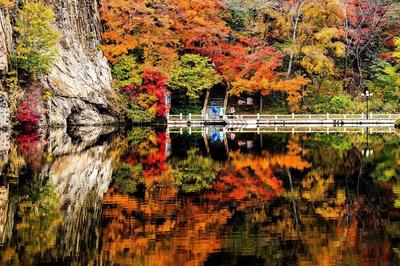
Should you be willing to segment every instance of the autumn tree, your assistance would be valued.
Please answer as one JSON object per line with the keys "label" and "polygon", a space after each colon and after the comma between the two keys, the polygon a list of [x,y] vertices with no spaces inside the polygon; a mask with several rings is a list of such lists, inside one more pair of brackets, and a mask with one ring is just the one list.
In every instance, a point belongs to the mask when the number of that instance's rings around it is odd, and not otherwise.
{"label": "autumn tree", "polygon": [[367,0],[344,0],[346,14],[345,18],[345,41],[346,45],[345,66],[344,75],[345,79],[350,78],[355,81],[356,87],[351,87],[347,89],[353,89],[360,88],[364,80],[365,72],[381,51],[382,48],[393,40],[400,33],[399,28],[399,20],[398,3],[395,1],[385,1],[381,0],[377,1]]}
{"label": "autumn tree", "polygon": [[394,79],[398,86],[400,86],[400,38],[396,38],[395,41],[396,49],[393,55],[395,61],[395,65],[386,68],[385,71],[388,75]]}
{"label": "autumn tree", "polygon": [[60,36],[58,32],[51,27],[51,23],[55,21],[54,13],[50,8],[39,2],[29,2],[23,6],[23,8],[18,11],[18,15],[16,19],[16,25],[15,29],[18,34],[16,42],[16,52],[12,56],[12,61],[17,68],[28,74],[33,78],[37,78],[47,75],[51,70],[56,59],[57,51],[56,45],[58,44]]}
{"label": "autumn tree", "polygon": [[[139,85],[132,83],[122,88],[129,98],[127,114],[128,118],[133,122],[137,123],[144,122],[151,122],[157,117],[164,117],[166,114],[166,109],[165,96],[168,91],[166,87],[167,81],[167,77],[163,74],[154,69],[148,69],[142,72],[141,76],[136,78],[140,81]],[[127,72],[126,73],[131,74],[131,72]]]}
{"label": "autumn tree", "polygon": [[184,54],[174,65],[174,67],[170,75],[169,86],[172,90],[179,90],[186,94],[190,99],[197,99],[204,91],[213,87],[217,83],[221,82],[221,77],[217,74],[215,70],[210,63],[208,58],[193,54]]}
{"label": "autumn tree", "polygon": [[167,12],[169,10],[168,3],[147,4],[147,1],[113,0],[103,0],[100,10],[100,14],[105,28],[102,34],[104,54],[111,63],[115,63],[120,57],[125,55],[134,54],[138,56],[143,69],[150,68],[157,68],[166,73],[171,70],[173,62],[177,59],[177,49],[180,44],[175,32],[171,28],[174,22]]}

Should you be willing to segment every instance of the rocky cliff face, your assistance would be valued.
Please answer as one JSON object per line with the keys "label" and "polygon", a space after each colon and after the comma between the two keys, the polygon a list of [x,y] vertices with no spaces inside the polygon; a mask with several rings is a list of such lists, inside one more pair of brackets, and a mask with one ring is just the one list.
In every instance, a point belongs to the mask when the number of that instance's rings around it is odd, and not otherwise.
{"label": "rocky cliff face", "polygon": [[8,71],[8,55],[10,52],[12,48],[12,27],[10,23],[10,20],[8,11],[4,9],[0,9],[0,73],[4,73]]}
{"label": "rocky cliff face", "polygon": [[5,130],[9,128],[10,115],[9,110],[8,101],[8,97],[6,93],[0,91],[0,130]]}
{"label": "rocky cliff face", "polygon": [[[48,113],[45,123],[52,126],[81,125],[95,125],[116,123],[116,119],[110,114],[106,98],[111,89],[111,74],[107,61],[98,48],[100,41],[100,24],[97,0],[46,0],[47,4],[52,7],[56,15],[56,22],[54,26],[61,32],[62,37],[59,49],[58,59],[51,73],[43,82],[44,86],[51,89],[53,97],[47,104]],[[8,11],[0,8],[0,74],[8,71],[9,55],[13,48],[12,31]]]}
{"label": "rocky cliff face", "polygon": [[[12,28],[10,23],[9,14],[7,10],[0,9],[0,73],[8,73],[8,56],[12,48]],[[1,131],[10,127],[10,112],[8,102],[8,98],[7,94],[0,92],[0,136],[7,134]],[[0,149],[2,140],[0,137]]]}
{"label": "rocky cliff face", "polygon": [[113,123],[117,121],[109,113],[107,104],[106,95],[111,91],[111,74],[107,61],[98,48],[100,41],[100,24],[97,0],[54,0],[48,2],[53,8],[56,15],[56,26],[62,34],[62,38],[59,51],[59,58],[52,72],[46,81],[47,85],[52,88],[53,93],[53,97],[49,105],[49,114],[48,121],[50,125],[66,125],[67,123],[75,125],[92,125]]}

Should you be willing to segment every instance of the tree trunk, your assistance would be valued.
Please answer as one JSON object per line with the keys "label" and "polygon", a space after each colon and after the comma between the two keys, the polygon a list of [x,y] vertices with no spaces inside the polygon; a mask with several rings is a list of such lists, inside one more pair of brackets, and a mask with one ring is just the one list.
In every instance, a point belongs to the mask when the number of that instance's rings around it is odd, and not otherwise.
{"label": "tree trunk", "polygon": [[210,89],[207,89],[206,95],[203,107],[202,113],[203,117],[205,115],[207,110],[206,110],[208,105],[210,94]]}
{"label": "tree trunk", "polygon": [[292,70],[293,61],[294,55],[294,46],[297,40],[297,36],[298,24],[300,19],[301,13],[301,6],[303,5],[304,1],[305,0],[302,0],[298,2],[298,4],[296,12],[296,16],[295,21],[293,27],[292,41],[292,45],[290,53],[290,56],[286,78],[289,78],[291,74]]}

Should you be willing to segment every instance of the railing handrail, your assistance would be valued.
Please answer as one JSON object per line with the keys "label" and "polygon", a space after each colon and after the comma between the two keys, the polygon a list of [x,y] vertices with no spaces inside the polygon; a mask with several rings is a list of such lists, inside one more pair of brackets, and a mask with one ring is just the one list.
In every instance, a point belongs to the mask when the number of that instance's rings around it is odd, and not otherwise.
{"label": "railing handrail", "polygon": [[[245,114],[225,115],[224,117],[228,118],[239,119],[272,119],[276,120],[287,119],[291,120],[302,119],[310,120],[315,119],[328,119],[332,120],[343,119],[366,119],[366,114],[362,113],[360,114]],[[173,120],[180,119],[178,120],[198,119],[202,119],[206,117],[201,114],[195,114],[183,115],[168,115],[169,120]],[[369,113],[369,119],[393,119],[400,118],[400,114],[395,114]],[[208,116],[207,120],[208,119],[219,119],[221,116]]]}

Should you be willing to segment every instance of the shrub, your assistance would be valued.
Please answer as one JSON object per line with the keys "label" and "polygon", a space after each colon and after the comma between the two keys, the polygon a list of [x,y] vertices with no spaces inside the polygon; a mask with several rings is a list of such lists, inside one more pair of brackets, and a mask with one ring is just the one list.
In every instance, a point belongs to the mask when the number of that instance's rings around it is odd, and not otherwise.
{"label": "shrub", "polygon": [[30,2],[25,5],[18,13],[16,20],[16,25],[15,29],[18,34],[18,37],[16,43],[16,52],[12,55],[11,60],[15,67],[34,79],[47,75],[51,70],[55,62],[57,53],[56,45],[59,43],[60,35],[56,30],[52,29],[51,24],[55,18],[52,10],[41,3]]}
{"label": "shrub", "polygon": [[42,89],[39,84],[33,84],[26,95],[24,100],[20,103],[16,112],[16,117],[19,122],[25,126],[30,127],[34,127],[38,125],[40,118],[45,112],[41,105],[42,101]]}

